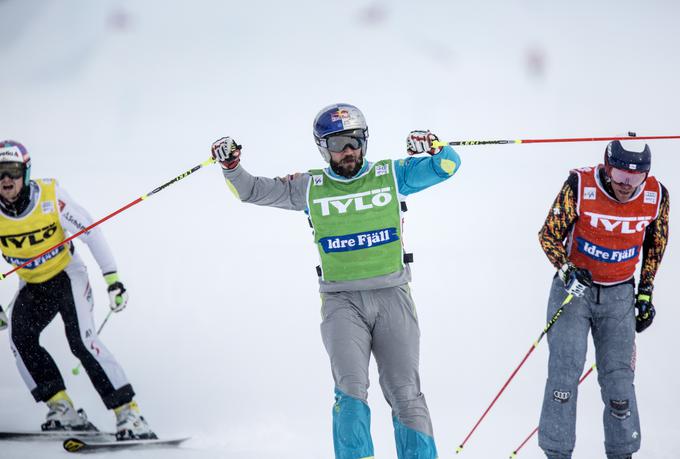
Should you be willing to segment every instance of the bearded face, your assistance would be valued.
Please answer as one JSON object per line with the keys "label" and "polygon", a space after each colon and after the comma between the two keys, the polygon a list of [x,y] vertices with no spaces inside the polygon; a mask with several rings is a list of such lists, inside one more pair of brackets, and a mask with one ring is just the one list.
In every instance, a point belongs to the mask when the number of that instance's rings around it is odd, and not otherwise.
{"label": "bearded face", "polygon": [[331,153],[330,167],[337,174],[345,178],[352,178],[361,170],[364,161],[362,153],[360,149],[352,149],[348,147],[343,152],[337,153]]}

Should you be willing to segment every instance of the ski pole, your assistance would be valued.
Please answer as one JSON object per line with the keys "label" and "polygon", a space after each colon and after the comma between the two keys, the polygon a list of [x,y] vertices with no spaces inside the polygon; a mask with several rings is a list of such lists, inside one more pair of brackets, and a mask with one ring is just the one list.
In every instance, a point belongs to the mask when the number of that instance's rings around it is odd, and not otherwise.
{"label": "ski pole", "polygon": [[582,142],[622,140],[659,140],[680,139],[680,135],[652,136],[642,136],[638,137],[634,132],[629,132],[627,136],[603,137],[562,138],[526,139],[504,140],[476,140],[454,141],[448,142],[436,141],[432,142],[433,147],[454,146],[492,145],[518,144],[549,143]]}
{"label": "ski pole", "polygon": [[[521,444],[514,450],[510,456],[510,459],[516,458],[517,454],[524,445],[535,435],[539,428],[538,425]],[[580,385],[590,374],[596,368],[596,364],[593,364],[582,376],[579,380],[578,384]]]}
{"label": "ski pole", "polygon": [[520,363],[515,369],[487,408],[474,426],[456,450],[456,454],[459,454],[463,449],[465,444],[472,435],[491,409],[512,380],[531,354],[537,347],[542,338],[544,337],[547,332],[559,318],[565,306],[573,299],[573,295],[569,294],[562,303],[560,307],[548,322],[541,333],[538,338],[533,344]]}
{"label": "ski pole", "polygon": [[122,207],[67,238],[63,241],[53,246],[36,256],[15,267],[6,273],[0,275],[0,280],[4,280],[5,278],[36,260],[48,254],[53,255],[55,251],[65,244],[85,233],[111,218],[157,193],[204,167],[216,162],[214,158],[210,158],[196,166],[174,178],[162,185]]}
{"label": "ski pole", "polygon": [[[97,336],[99,336],[104,326],[112,315],[113,311],[111,308],[105,318],[100,325],[97,331]],[[77,366],[72,369],[72,374],[74,375],[78,375],[80,370],[81,365],[82,367],[82,362],[79,362]]]}

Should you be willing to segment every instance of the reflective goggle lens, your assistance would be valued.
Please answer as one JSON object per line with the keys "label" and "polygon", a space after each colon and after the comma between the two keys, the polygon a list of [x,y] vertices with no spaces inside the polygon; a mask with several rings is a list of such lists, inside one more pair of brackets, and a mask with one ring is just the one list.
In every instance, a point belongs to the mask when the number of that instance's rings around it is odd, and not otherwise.
{"label": "reflective goggle lens", "polygon": [[0,163],[0,179],[3,179],[6,175],[12,179],[18,179],[24,176],[25,169],[23,164],[14,162],[9,162],[5,163]]}
{"label": "reflective goggle lens", "polygon": [[348,146],[353,149],[359,149],[362,147],[364,139],[360,137],[341,135],[336,136],[331,136],[326,139],[327,145],[328,150],[332,152],[341,152]]}
{"label": "reflective goggle lens", "polygon": [[637,187],[645,181],[647,173],[643,172],[632,172],[619,169],[611,167],[610,172],[610,177],[612,181],[618,184],[624,184],[629,185],[633,187]]}

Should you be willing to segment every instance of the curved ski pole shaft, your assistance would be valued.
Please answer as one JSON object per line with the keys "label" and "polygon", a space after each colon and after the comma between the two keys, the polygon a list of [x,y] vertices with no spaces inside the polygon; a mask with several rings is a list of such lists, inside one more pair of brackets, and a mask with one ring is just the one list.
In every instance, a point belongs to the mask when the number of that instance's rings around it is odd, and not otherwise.
{"label": "curved ski pole shaft", "polygon": [[211,158],[167,182],[148,193],[138,198],[117,210],[113,212],[55,245],[36,256],[26,261],[20,265],[16,266],[5,274],[0,275],[0,280],[3,280],[10,275],[48,254],[50,254],[71,241],[127,209],[150,197],[154,194],[173,184],[204,167],[211,164],[215,163],[215,159]]}
{"label": "curved ski pole shaft", "polygon": [[449,142],[435,141],[432,143],[434,147],[454,146],[498,145],[513,144],[548,143],[586,142],[597,141],[630,140],[661,140],[680,139],[680,135],[652,136],[640,136],[630,135],[628,136],[596,137],[564,138],[526,139],[502,140],[476,140],[454,141]]}
{"label": "curved ski pole shaft", "polygon": [[[112,315],[114,311],[110,309],[108,313],[105,318],[100,325],[97,331],[97,336],[99,336],[102,331],[102,330],[109,319]],[[82,362],[79,362],[77,366],[72,369],[72,374],[74,375],[78,375],[80,371],[81,365],[82,367]]]}
{"label": "curved ski pole shaft", "polygon": [[[537,426],[525,439],[512,453],[510,456],[510,459],[516,458],[517,454],[525,445],[536,433],[540,427]],[[596,364],[593,364],[582,376],[579,380],[578,384],[580,385],[592,372],[592,371],[596,369]]]}
{"label": "curved ski pole shaft", "polygon": [[573,295],[569,294],[565,299],[558,310],[546,325],[536,341],[533,344],[519,364],[514,370],[495,397],[463,441],[456,450],[456,454],[459,454],[463,449],[466,443],[478,427],[512,380],[529,357],[536,348],[541,340],[558,319],[560,316],[565,306],[573,299]]}

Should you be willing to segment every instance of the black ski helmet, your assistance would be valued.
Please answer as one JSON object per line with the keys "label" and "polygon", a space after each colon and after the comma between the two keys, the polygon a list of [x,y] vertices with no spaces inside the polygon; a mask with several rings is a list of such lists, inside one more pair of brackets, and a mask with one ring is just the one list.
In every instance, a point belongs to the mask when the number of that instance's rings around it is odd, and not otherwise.
{"label": "black ski helmet", "polygon": [[644,149],[640,152],[628,150],[623,147],[620,141],[614,140],[607,145],[604,158],[606,166],[610,166],[618,169],[636,172],[649,172],[651,167],[651,150],[646,143]]}

